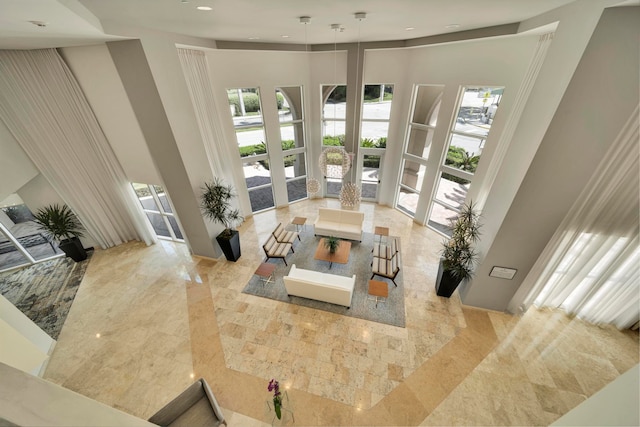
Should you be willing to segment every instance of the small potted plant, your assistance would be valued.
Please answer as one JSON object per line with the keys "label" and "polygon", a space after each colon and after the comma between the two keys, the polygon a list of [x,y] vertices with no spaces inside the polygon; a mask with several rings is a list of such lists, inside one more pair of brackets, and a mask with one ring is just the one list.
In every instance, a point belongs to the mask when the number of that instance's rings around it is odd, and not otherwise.
{"label": "small potted plant", "polygon": [[38,225],[39,229],[43,230],[47,237],[58,242],[59,248],[69,257],[78,262],[87,259],[87,254],[80,241],[79,237],[82,237],[84,228],[77,217],[67,205],[52,204],[39,210],[34,216],[34,221]]}
{"label": "small potted plant", "polygon": [[225,228],[216,238],[227,260],[236,262],[240,257],[241,253],[239,233],[235,228],[237,224],[243,221],[244,217],[240,215],[239,209],[232,209],[231,201],[236,195],[231,185],[226,185],[219,178],[215,178],[212,182],[204,185],[201,197],[201,208],[206,218],[210,219],[216,223],[222,224]]}
{"label": "small potted plant", "polygon": [[329,252],[332,255],[334,255],[340,245],[340,239],[336,237],[332,236],[331,236],[324,238],[324,243],[325,247]]}
{"label": "small potted plant", "polygon": [[477,259],[477,253],[473,246],[478,240],[480,235],[479,215],[476,211],[472,201],[462,207],[457,219],[451,221],[452,235],[450,239],[443,242],[443,245],[436,283],[437,296],[450,297],[455,290],[463,280],[467,280],[472,277],[476,259]]}

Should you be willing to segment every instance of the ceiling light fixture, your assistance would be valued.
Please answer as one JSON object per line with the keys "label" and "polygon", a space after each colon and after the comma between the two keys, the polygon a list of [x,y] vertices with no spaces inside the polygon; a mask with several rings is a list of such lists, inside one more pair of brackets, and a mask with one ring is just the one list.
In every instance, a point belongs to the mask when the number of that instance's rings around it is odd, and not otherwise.
{"label": "ceiling light fixture", "polygon": [[298,18],[300,23],[305,25],[305,52],[309,51],[308,50],[308,43],[307,30],[307,26],[310,22],[311,18],[308,16],[302,16]]}
{"label": "ceiling light fixture", "polygon": [[281,38],[288,38],[291,36],[287,35],[281,35]]}
{"label": "ceiling light fixture", "polygon": [[445,28],[450,29],[452,29],[460,27],[460,24],[449,24],[445,26]]}
{"label": "ceiling light fixture", "polygon": [[415,27],[406,27],[405,29],[406,31],[410,31],[415,30]]}
{"label": "ceiling light fixture", "polygon": [[250,40],[258,40],[259,38],[260,37],[252,36],[247,38]]}
{"label": "ceiling light fixture", "polygon": [[[366,19],[366,12],[358,12],[353,15],[358,21],[357,49],[356,54],[356,83],[358,89],[362,90],[362,74],[360,68],[360,50],[361,28],[361,24],[364,19]],[[352,155],[353,157],[359,149],[360,143],[360,138],[356,138],[356,121],[355,119],[357,111],[357,103],[361,101],[357,100],[354,102],[353,125],[353,129],[352,133],[353,137]],[[359,202],[360,192],[358,187],[357,196],[354,192],[353,188],[352,188],[350,197],[356,197]],[[350,175],[350,183],[353,183],[353,169]],[[349,199],[349,203],[353,202],[355,201]],[[360,95],[360,99],[362,99],[362,92]],[[355,184],[351,184],[356,188]]]}
{"label": "ceiling light fixture", "polygon": [[196,9],[203,11],[211,11],[212,9],[212,7],[206,6],[197,6]]}

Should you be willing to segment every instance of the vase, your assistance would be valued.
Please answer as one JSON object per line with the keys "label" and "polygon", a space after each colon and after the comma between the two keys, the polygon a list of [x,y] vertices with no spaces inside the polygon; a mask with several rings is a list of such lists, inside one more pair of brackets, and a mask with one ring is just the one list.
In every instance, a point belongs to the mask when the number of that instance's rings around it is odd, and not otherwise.
{"label": "vase", "polygon": [[280,419],[282,418],[282,414],[281,409],[282,411],[281,404],[281,399],[275,396],[273,401],[274,403],[274,408],[277,418]]}
{"label": "vase", "polygon": [[286,391],[285,391],[277,398],[271,398],[266,400],[265,416],[267,421],[272,426],[295,426],[295,420],[292,403],[290,400]]}

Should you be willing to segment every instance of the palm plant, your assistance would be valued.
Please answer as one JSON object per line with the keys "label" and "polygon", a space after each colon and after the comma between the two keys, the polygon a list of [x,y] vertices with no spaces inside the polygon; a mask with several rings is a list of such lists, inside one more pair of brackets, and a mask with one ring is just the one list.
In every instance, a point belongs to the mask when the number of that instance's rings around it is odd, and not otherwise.
{"label": "palm plant", "polygon": [[463,206],[457,218],[451,222],[452,236],[448,241],[443,242],[442,257],[443,268],[460,281],[471,278],[473,273],[474,265],[477,258],[477,252],[473,247],[480,237],[480,230],[479,215],[472,202]]}
{"label": "palm plant", "polygon": [[236,195],[231,185],[225,185],[222,180],[216,177],[211,183],[205,183],[201,197],[201,208],[205,216],[215,222],[223,225],[226,229],[220,234],[224,237],[230,237],[236,225],[244,219],[239,210],[232,208],[231,201]]}
{"label": "palm plant", "polygon": [[325,247],[329,252],[331,255],[335,254],[335,253],[340,245],[340,239],[336,237],[332,236],[331,236],[324,238],[324,243]]}
{"label": "palm plant", "polygon": [[34,215],[34,221],[49,239],[57,241],[60,249],[69,257],[78,262],[87,259],[87,253],[79,239],[83,234],[84,227],[71,209],[66,205],[53,204],[49,206],[42,208]]}
{"label": "palm plant", "polygon": [[84,228],[76,216],[66,204],[62,206],[55,204],[40,209],[34,216],[34,220],[38,225],[50,238],[59,242],[76,237],[82,237]]}

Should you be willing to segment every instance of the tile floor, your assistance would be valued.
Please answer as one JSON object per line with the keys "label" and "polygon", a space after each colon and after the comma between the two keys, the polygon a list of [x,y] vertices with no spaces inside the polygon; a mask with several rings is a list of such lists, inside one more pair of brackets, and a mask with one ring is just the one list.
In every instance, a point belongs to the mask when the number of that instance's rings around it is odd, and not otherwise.
{"label": "tile floor", "polygon": [[45,379],[142,418],[146,419],[200,376],[208,380],[231,426],[269,425],[272,418],[267,408],[267,381],[275,376],[289,395],[296,425],[548,425],[638,362],[638,333],[591,326],[553,311],[530,310],[522,318],[462,306],[456,294],[450,299],[436,297],[434,289],[440,236],[391,208],[365,203],[360,208],[365,214],[365,231],[383,224],[402,239],[407,328],[398,328],[243,294],[242,289],[264,257],[261,245],[278,222],[288,223],[296,216],[306,216],[312,224],[319,206],[338,207],[338,200],[322,199],[298,202],[290,206],[256,215],[241,226],[242,257],[235,263],[189,256],[185,246],[164,241],[149,247],[135,241],[94,254],[45,373]]}

